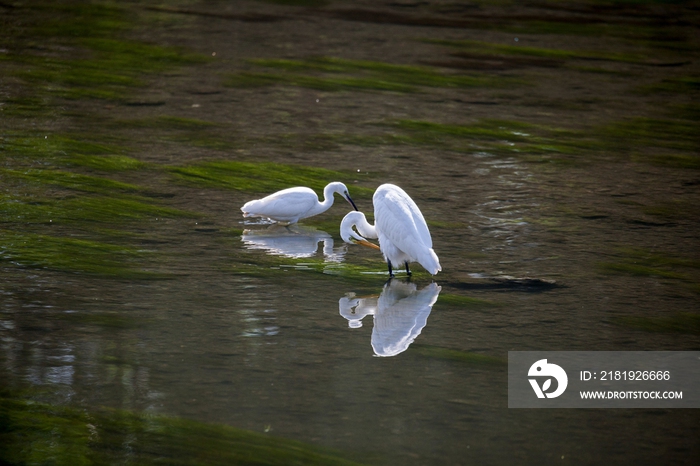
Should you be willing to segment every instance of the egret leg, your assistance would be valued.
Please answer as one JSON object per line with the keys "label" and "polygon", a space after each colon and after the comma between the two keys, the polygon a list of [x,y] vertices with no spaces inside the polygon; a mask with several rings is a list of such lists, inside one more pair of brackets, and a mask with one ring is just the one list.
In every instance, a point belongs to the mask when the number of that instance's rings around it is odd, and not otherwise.
{"label": "egret leg", "polygon": [[393,278],[394,276],[391,261],[387,260],[388,269],[389,273],[389,276]]}
{"label": "egret leg", "polygon": [[405,262],[405,267],[407,275],[410,276],[412,275],[412,273],[409,268],[409,263],[407,262],[409,261]]}

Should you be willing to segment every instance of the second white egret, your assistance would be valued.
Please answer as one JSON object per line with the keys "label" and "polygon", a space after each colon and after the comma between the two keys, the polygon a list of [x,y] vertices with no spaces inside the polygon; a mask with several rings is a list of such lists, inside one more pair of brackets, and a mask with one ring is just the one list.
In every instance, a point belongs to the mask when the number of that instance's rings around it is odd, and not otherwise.
{"label": "second white egret", "polygon": [[295,187],[282,190],[260,199],[249,201],[241,207],[244,217],[265,217],[278,222],[285,222],[291,224],[297,223],[299,220],[321,214],[330,208],[334,202],[334,194],[339,193],[357,210],[355,205],[348,192],[346,185],[341,182],[331,182],[324,189],[324,201],[320,202],[316,193],[308,187]]}
{"label": "second white egret", "polygon": [[341,222],[340,231],[342,239],[347,242],[354,242],[376,248],[378,248],[366,238],[379,238],[379,247],[387,262],[389,273],[393,278],[393,266],[405,265],[407,274],[411,274],[409,267],[409,262],[417,262],[433,275],[437,274],[441,269],[439,260],[432,247],[432,239],[424,218],[417,205],[403,189],[392,184],[383,184],[377,188],[373,197],[375,224],[369,225],[363,212],[351,212],[346,215]]}

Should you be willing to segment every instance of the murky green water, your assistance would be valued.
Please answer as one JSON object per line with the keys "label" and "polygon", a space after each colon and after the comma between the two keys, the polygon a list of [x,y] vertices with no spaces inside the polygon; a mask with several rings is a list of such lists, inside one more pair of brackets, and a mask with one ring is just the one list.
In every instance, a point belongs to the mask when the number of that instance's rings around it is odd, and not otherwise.
{"label": "murky green water", "polygon": [[[698,8],[691,2],[490,3],[293,1],[110,3],[97,2],[0,3],[0,464],[143,464],[161,461],[186,464],[418,464],[691,463],[699,457],[700,416],[693,410],[508,410],[506,362],[508,350],[697,350],[700,346],[700,255],[698,246],[700,165]],[[427,218],[443,271],[433,278],[416,265],[410,282],[402,274],[390,283],[378,252],[342,243],[337,226],[349,207],[338,198],[331,211],[287,229],[241,218],[242,203],[287,186],[306,185],[318,191],[334,180],[346,182],[360,210],[370,213],[373,189],[385,182],[397,183],[411,195]]]}

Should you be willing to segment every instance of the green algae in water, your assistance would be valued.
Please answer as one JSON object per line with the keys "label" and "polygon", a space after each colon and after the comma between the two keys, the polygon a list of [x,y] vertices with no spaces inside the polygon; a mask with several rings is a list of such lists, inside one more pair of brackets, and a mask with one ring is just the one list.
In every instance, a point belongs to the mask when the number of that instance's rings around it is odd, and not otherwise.
{"label": "green algae in water", "polygon": [[540,48],[516,45],[510,45],[470,40],[429,40],[427,42],[454,47],[482,54],[494,54],[526,56],[546,58],[567,59],[574,59],[579,58],[634,63],[638,63],[643,61],[645,57],[640,55],[591,51],[573,51],[557,49]]}
{"label": "green algae in water", "polygon": [[620,248],[620,253],[625,255],[629,258],[642,263],[654,266],[676,266],[700,269],[700,261],[672,256],[672,255],[657,253],[646,249],[636,248]]}
{"label": "green algae in water", "polygon": [[[676,39],[679,37],[673,37],[673,31],[669,35],[669,30],[675,30],[665,25],[657,26],[651,24],[619,22],[612,20],[601,22],[591,22],[586,18],[582,18],[579,22],[575,22],[575,17],[571,16],[565,21],[549,20],[537,18],[518,18],[517,21],[493,22],[487,21],[475,23],[475,27],[522,34],[548,34],[602,37],[612,37],[632,41],[641,42],[647,45],[658,45],[662,43],[668,46],[668,41],[653,40],[665,36],[669,39]],[[618,3],[642,4],[655,2],[631,1]],[[621,17],[630,15],[623,10],[618,13]],[[677,44],[680,41],[674,40]]]}
{"label": "green algae in water", "polygon": [[220,126],[216,123],[197,119],[173,116],[174,115],[161,115],[156,117],[119,121],[119,126],[125,126],[141,128],[149,128],[174,131],[198,131]]}
{"label": "green algae in water", "polygon": [[37,2],[31,7],[47,15],[42,17],[40,22],[34,24],[31,30],[31,35],[43,37],[61,37],[73,39],[84,37],[107,37],[126,30],[130,28],[134,18],[128,14],[128,10],[112,4],[79,1],[69,3],[47,2]]}
{"label": "green algae in water", "polygon": [[4,160],[12,166],[45,167],[41,168],[12,169],[6,168],[0,169],[0,178],[20,180],[37,185],[51,185],[73,190],[111,194],[122,192],[141,192],[145,189],[135,185],[103,177],[58,170],[51,166],[81,166],[106,171],[130,170],[142,168],[146,165],[128,156],[120,155],[124,149],[110,145],[78,140],[70,137],[58,135],[44,136],[33,134],[27,135],[15,134],[0,140],[0,160]]}
{"label": "green algae in water", "polygon": [[230,76],[224,81],[224,85],[239,88],[258,87],[276,84],[282,84],[325,91],[360,90],[369,90],[402,92],[406,93],[416,91],[415,87],[399,83],[388,82],[380,79],[347,77],[343,78],[335,77],[320,77],[292,74],[253,73],[245,72]]}
{"label": "green algae in water", "polygon": [[[576,160],[567,156],[575,155],[585,150],[598,150],[597,146],[589,141],[588,136],[580,132],[513,121],[484,119],[472,124],[462,125],[440,123],[422,120],[398,120],[371,124],[372,126],[387,127],[394,131],[381,134],[366,135],[342,133],[308,135],[286,134],[266,138],[264,142],[291,147],[301,146],[306,150],[318,150],[347,145],[369,147],[385,145],[417,145],[430,146],[461,153],[472,153],[476,150],[518,155],[525,161],[540,163],[573,164]],[[473,144],[478,141],[478,150]],[[466,147],[464,141],[470,143]]]}
{"label": "green algae in water", "polygon": [[[389,278],[386,263],[378,250],[375,258],[357,257],[350,258],[346,257],[344,262],[335,262],[316,257],[293,258],[280,255],[274,255],[258,250],[247,250],[245,255],[233,257],[233,265],[224,269],[228,272],[241,275],[275,279],[292,271],[309,274],[328,279],[337,279],[347,283],[376,286],[385,282]],[[431,275],[419,266],[410,269],[414,280],[432,279]],[[403,268],[395,270],[397,277],[405,276],[405,270]],[[349,250],[354,247],[359,248],[363,246],[350,246]]]}
{"label": "green algae in water", "polygon": [[[47,168],[0,169],[0,178],[6,186],[13,186],[12,190],[0,196],[0,222],[46,223],[50,221],[79,222],[119,222],[125,220],[164,216],[176,217],[189,216],[193,214],[157,205],[153,200],[140,195],[147,190],[140,186],[103,177],[48,168],[56,165],[61,166],[77,164],[104,171],[131,170],[141,168],[145,165],[133,158],[117,154],[124,150],[120,147],[62,136],[15,135],[0,140],[0,159],[8,166],[43,166]],[[47,188],[61,188],[67,191],[47,197]]]}
{"label": "green algae in water", "polygon": [[[271,163],[261,163],[226,161],[211,161],[185,167],[170,167],[169,171],[178,178],[204,186],[209,187],[225,188],[251,192],[271,192],[296,186],[305,186],[315,190],[322,196],[323,189],[329,182],[349,179],[353,174],[319,168]],[[351,196],[360,193],[366,194],[373,191],[366,188],[354,187],[348,183],[348,187]]]}
{"label": "green algae in water", "polygon": [[131,157],[118,155],[107,155],[99,156],[83,154],[73,154],[66,158],[67,163],[72,166],[79,166],[104,171],[112,171],[133,170],[146,167],[145,163]]}
{"label": "green algae in water", "polygon": [[671,108],[669,112],[672,117],[684,119],[694,121],[700,121],[700,103],[688,103],[690,104],[675,105]]}
{"label": "green algae in water", "polygon": [[97,61],[60,59],[40,57],[26,56],[21,59],[23,64],[32,68],[15,73],[20,77],[32,81],[40,81],[57,85],[83,87],[87,88],[112,85],[131,86],[141,86],[144,82],[126,73],[119,74],[112,72],[101,63]]}
{"label": "green algae in water", "polygon": [[145,163],[123,154],[127,152],[125,148],[111,143],[95,142],[75,136],[55,134],[16,133],[3,136],[0,140],[0,158],[15,158],[19,164],[33,164],[36,160],[51,163],[57,166],[79,166],[104,171],[111,171],[132,170],[146,167]]}
{"label": "green algae in water", "polygon": [[[105,228],[149,218],[172,217],[193,217],[191,213],[158,205],[154,200],[141,195],[146,190],[139,186],[104,177],[59,170],[49,167],[79,164],[104,171],[142,168],[142,163],[120,154],[125,150],[116,146],[59,135],[11,134],[0,141],[4,165],[21,169],[0,168],[0,178],[8,189],[0,195],[0,261],[6,267],[33,268],[118,278],[160,278],[164,275],[141,270],[145,262],[155,258],[153,254],[132,245],[134,241],[126,231],[111,230],[105,235]],[[46,168],[19,168],[23,166]]]}
{"label": "green algae in water", "polygon": [[617,273],[635,276],[656,277],[678,280],[692,284],[697,284],[697,280],[693,278],[690,273],[700,269],[700,262],[694,260],[676,257],[643,249],[628,248],[619,250],[619,254],[624,256],[618,261],[599,262],[597,265],[600,270],[607,273]]}
{"label": "green algae in water", "polygon": [[9,72],[24,79],[42,93],[75,99],[87,97],[122,101],[132,89],[145,85],[144,76],[175,67],[207,62],[210,58],[173,47],[164,47],[115,37],[133,27],[134,20],[125,8],[78,2],[69,5],[59,5],[48,3],[35,5],[36,14],[28,31],[19,35],[20,44],[37,36],[44,37],[68,50],[70,58],[36,54],[30,45],[20,52],[0,55],[0,59],[11,64]]}
{"label": "green algae in water", "polygon": [[0,263],[9,262],[17,266],[108,276],[126,278],[153,278],[155,274],[135,269],[145,256],[144,252],[133,248],[89,240],[53,236],[38,234],[20,233],[0,229]]}
{"label": "green algae in water", "polygon": [[[375,126],[386,127],[402,132],[389,132],[377,135],[363,135],[342,133],[306,135],[302,136],[292,134],[268,138],[267,142],[286,145],[295,144],[301,145],[309,141],[304,147],[308,149],[335,147],[341,144],[357,145],[368,147],[386,145],[416,145],[431,146],[461,153],[472,153],[476,150],[519,155],[523,160],[539,163],[573,164],[575,160],[564,157],[576,154],[585,149],[595,149],[581,133],[566,130],[513,121],[485,119],[469,125],[446,124],[422,120],[398,120],[371,124]],[[478,140],[478,149],[472,144]],[[464,141],[468,141],[471,145],[465,146]]]}
{"label": "green algae in water", "polygon": [[58,154],[68,154],[73,152],[83,154],[116,154],[124,152],[124,148],[114,145],[83,140],[71,136],[52,133],[25,133],[3,134],[1,149],[8,154],[17,156],[47,158],[54,157]]}
{"label": "green algae in water", "polygon": [[655,93],[688,94],[697,93],[700,89],[700,76],[693,75],[668,78],[664,79],[656,84],[644,86],[639,88],[639,92],[646,93]]}
{"label": "green algae in water", "polygon": [[322,7],[326,6],[331,2],[328,0],[257,0],[257,1],[276,4],[289,6],[308,7]]}
{"label": "green algae in water", "polygon": [[698,136],[700,125],[697,121],[687,120],[649,118],[634,118],[616,122],[599,130],[600,136],[606,140],[611,147],[619,146],[624,147],[632,146],[651,147],[658,147],[676,150],[691,151],[700,151],[700,140]]}
{"label": "green algae in water", "polygon": [[457,307],[470,307],[495,306],[499,305],[496,302],[488,300],[453,294],[445,293],[441,293],[437,302],[440,304]]}
{"label": "green algae in water", "polygon": [[650,332],[673,333],[683,333],[696,335],[700,335],[700,314],[686,313],[679,313],[671,316],[655,317],[640,317],[636,316],[618,317],[612,320],[615,324],[626,327]]}
{"label": "green algae in water", "polygon": [[229,151],[234,147],[240,146],[240,141],[229,133],[224,135],[216,129],[222,128],[220,124],[203,120],[167,115],[162,116],[127,120],[116,120],[112,125],[115,129],[130,128],[137,128],[141,130],[147,128],[162,132],[162,136],[158,134],[159,141],[166,141],[198,147],[203,147],[214,150]]}
{"label": "green algae in water", "polygon": [[567,130],[540,126],[514,121],[485,119],[470,125],[445,124],[421,120],[399,120],[390,124],[408,134],[403,138],[397,138],[393,142],[400,144],[406,143],[435,146],[459,152],[474,152],[474,146],[464,147],[462,141],[478,141],[480,149],[495,153],[507,153],[520,156],[523,160],[539,163],[547,163],[570,164],[575,162],[563,157],[581,152],[585,142],[577,140],[578,134]]}
{"label": "green algae in water", "polygon": [[442,73],[428,67],[392,64],[383,62],[360,60],[351,60],[332,57],[318,57],[304,60],[274,59],[255,59],[249,61],[259,66],[298,71],[319,71],[335,73],[349,73],[364,72],[374,79],[380,82],[415,86],[438,87],[468,87],[492,85],[497,81],[490,77],[475,75],[471,76]]}
{"label": "green algae in water", "polygon": [[94,224],[99,222],[112,224],[147,218],[162,217],[195,217],[195,214],[176,209],[152,204],[147,198],[133,196],[129,197],[115,196],[108,197],[83,195],[58,198],[51,198],[35,195],[6,195],[0,195],[0,223],[6,223],[10,226],[18,224],[50,224],[56,225],[71,224]]}
{"label": "green algae in water", "polygon": [[615,70],[604,68],[599,67],[583,66],[577,66],[569,65],[568,68],[574,70],[587,73],[594,73],[604,75],[622,77],[628,78],[636,76],[634,72],[628,71]]}
{"label": "green algae in water", "polygon": [[[441,73],[430,68],[406,65],[399,65],[381,62],[343,59],[334,57],[318,57],[304,60],[276,59],[253,59],[248,62],[258,66],[285,70],[282,74],[251,72],[244,72],[229,76],[224,84],[233,87],[254,87],[270,85],[278,83],[329,91],[352,90],[372,90],[402,92],[415,92],[421,87],[487,87],[502,86],[519,82],[512,78],[497,77],[482,75],[461,75]],[[297,73],[306,72],[346,74],[342,77],[332,76],[319,76]]]}
{"label": "green algae in water", "polygon": [[25,96],[15,96],[4,97],[3,103],[0,107],[0,114],[4,117],[33,118],[54,118],[62,113],[62,109],[50,106],[47,98],[34,96],[29,97]]}
{"label": "green algae in water", "polygon": [[[106,235],[96,225],[114,225],[150,217],[180,217],[194,215],[176,209],[155,205],[149,199],[139,196],[126,196],[117,191],[105,189],[96,194],[79,193],[73,196],[51,197],[41,196],[39,186],[27,193],[0,194],[0,225],[7,229],[0,228],[0,261],[18,266],[127,278],[155,278],[156,274],[138,270],[144,260],[152,255],[134,247],[109,243],[100,239]],[[82,239],[54,235],[65,230],[47,234],[29,233],[20,229],[29,226],[51,228],[79,227],[83,231],[81,235],[95,236],[99,239]],[[121,232],[111,231],[108,236],[121,242],[129,237]]]}
{"label": "green algae in water", "polygon": [[54,315],[53,318],[73,324],[76,324],[99,327],[112,330],[120,330],[141,328],[152,321],[140,318],[136,318],[120,313],[96,313],[72,312],[70,313],[59,313]]}
{"label": "green algae in water", "polygon": [[456,137],[503,139],[517,141],[526,141],[535,136],[525,132],[534,130],[533,125],[512,121],[490,120],[483,120],[478,123],[471,125],[459,125],[443,124],[434,122],[417,120],[398,120],[395,125],[400,129],[410,131],[416,135],[415,137],[423,139],[438,139],[445,136]]}
{"label": "green algae in water", "polygon": [[25,170],[18,170],[0,169],[0,177],[8,177],[44,185],[53,185],[73,190],[108,194],[116,192],[139,192],[145,190],[142,187],[127,183],[116,181],[107,178],[56,170],[31,169]]}
{"label": "green algae in water", "polygon": [[680,273],[662,269],[661,268],[635,264],[625,263],[599,262],[598,267],[603,271],[620,273],[639,276],[658,277],[677,279],[688,279],[686,275]]}
{"label": "green algae in water", "polygon": [[[127,89],[144,86],[145,82],[126,71],[112,71],[106,66],[96,61],[60,59],[55,58],[49,59],[41,57],[25,57],[20,60],[25,66],[14,74],[39,87],[44,92],[66,98],[78,99],[85,97],[112,100],[119,100],[126,96]],[[26,66],[31,66],[27,70]]]}
{"label": "green algae in water", "polygon": [[644,214],[663,218],[672,219],[685,218],[694,219],[698,218],[698,213],[700,213],[699,206],[695,204],[678,200],[674,201],[643,206],[642,211]]}
{"label": "green algae in water", "polygon": [[[300,273],[310,273],[322,277],[338,279],[355,284],[361,283],[365,285],[375,285],[383,283],[388,277],[385,263],[378,253],[375,268],[372,261],[363,261],[363,265],[357,264],[332,262],[314,258],[304,258],[296,259],[275,255],[271,255],[258,251],[258,255],[242,259],[227,270],[232,273],[263,278],[277,278],[293,270]],[[429,276],[426,272],[413,270],[413,278],[424,278]],[[397,269],[397,275],[401,275],[402,271]]]}
{"label": "green algae in water", "polygon": [[[153,200],[141,195],[149,191],[140,186],[102,176],[64,170],[68,168],[87,168],[93,173],[145,169],[145,164],[127,155],[127,149],[112,143],[116,140],[110,136],[42,133],[33,131],[5,133],[0,140],[0,179],[7,188],[0,196],[0,214],[1,260],[3,267],[29,267],[120,278],[154,278],[157,274],[141,271],[143,264],[155,256],[134,245],[143,240],[121,228],[137,220],[150,218],[188,216],[192,214],[161,206]],[[8,53],[0,54],[3,67],[10,74],[24,78],[25,84],[18,94],[33,97],[12,99],[2,108],[4,116],[44,118],[63,114],[59,107],[52,105],[52,96],[121,98],[134,87],[144,85],[147,75],[180,66],[203,62],[207,60],[178,48],[157,46],[118,38],[119,34],[132,29],[137,22],[126,9],[84,2],[34,3],[23,12],[27,15],[22,28],[0,31],[0,38],[12,37],[13,44]],[[42,122],[31,122],[33,128],[42,128]],[[36,105],[53,111],[35,110]],[[44,45],[36,47],[37,36]]]}
{"label": "green algae in water", "polygon": [[165,50],[161,47],[147,45],[135,42],[101,41],[85,41],[85,45],[93,47],[100,54],[94,59],[71,59],[49,58],[32,56],[10,57],[25,66],[15,72],[16,75],[34,84],[41,85],[44,91],[64,97],[74,99],[87,97],[114,100],[123,99],[130,88],[141,87],[146,85],[140,75],[159,72],[171,66],[193,64],[200,61],[183,57],[180,61],[174,58],[178,53]]}
{"label": "green algae in water", "polygon": [[409,352],[426,357],[463,363],[469,365],[500,368],[507,365],[507,361],[496,357],[475,353],[451,349],[437,346],[418,344],[414,344],[409,347]]}
{"label": "green algae in water", "polygon": [[337,452],[295,441],[222,425],[202,423],[181,418],[138,414],[127,411],[107,409],[87,409],[47,404],[10,396],[6,391],[0,393],[0,464],[47,464],[73,466],[86,464],[117,464],[226,465],[239,464],[262,465],[353,465],[358,463],[345,459]]}
{"label": "green algae in water", "polygon": [[649,163],[656,165],[685,169],[700,169],[700,155],[692,154],[663,154],[647,155],[637,154],[632,156],[632,160]]}
{"label": "green algae in water", "polygon": [[[288,148],[300,148],[297,150],[310,151],[326,151],[340,148],[343,145],[351,145],[365,147],[374,147],[384,145],[412,144],[413,140],[407,136],[395,134],[370,135],[342,133],[320,133],[312,134],[284,133],[278,135],[267,137],[260,141]],[[370,174],[365,171],[361,176],[366,177]]]}
{"label": "green algae in water", "polygon": [[[463,125],[446,124],[421,120],[399,120],[390,124],[406,134],[406,138],[393,139],[394,143],[403,144],[408,143],[437,146],[463,152],[473,152],[473,148],[463,148],[458,145],[459,139],[479,141],[483,149],[496,153],[506,152],[520,156],[523,160],[538,163],[552,163],[567,165],[584,162],[584,158],[571,156],[586,154],[589,158],[594,155],[616,155],[631,156],[636,161],[681,168],[697,168],[699,158],[695,155],[700,147],[700,140],[697,136],[700,127],[694,119],[633,118],[620,121],[592,129],[575,131],[529,124],[515,121],[483,120],[473,124]],[[650,147],[663,150],[655,155],[641,154],[641,150],[648,151]],[[667,155],[662,151],[675,151]],[[685,112],[692,115],[692,109]],[[391,143],[391,139],[384,142]]]}
{"label": "green algae in water", "polygon": [[207,56],[190,52],[182,48],[161,46],[146,43],[127,40],[119,40],[111,38],[91,38],[82,40],[79,42],[94,52],[100,52],[100,65],[106,65],[114,71],[125,70],[131,72],[147,74],[160,72],[177,67],[205,63],[211,60]]}

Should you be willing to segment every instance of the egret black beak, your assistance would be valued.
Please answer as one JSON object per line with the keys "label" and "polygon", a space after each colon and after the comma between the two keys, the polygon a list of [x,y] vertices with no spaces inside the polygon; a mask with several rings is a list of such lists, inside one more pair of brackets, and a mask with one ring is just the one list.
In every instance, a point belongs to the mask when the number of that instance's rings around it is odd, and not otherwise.
{"label": "egret black beak", "polygon": [[354,202],[349,195],[349,194],[346,193],[345,197],[348,202],[352,205],[355,211],[359,211],[358,210]]}

